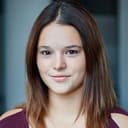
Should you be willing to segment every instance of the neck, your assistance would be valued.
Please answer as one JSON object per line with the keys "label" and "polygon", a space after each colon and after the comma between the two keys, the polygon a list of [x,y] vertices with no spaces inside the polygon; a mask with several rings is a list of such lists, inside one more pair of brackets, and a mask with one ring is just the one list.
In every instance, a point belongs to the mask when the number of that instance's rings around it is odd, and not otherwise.
{"label": "neck", "polygon": [[61,117],[67,117],[71,118],[72,117],[76,118],[76,117],[78,114],[80,108],[81,102],[81,88],[77,89],[76,91],[69,94],[58,94],[51,92],[49,92],[49,112],[51,116],[56,115],[61,115]]}

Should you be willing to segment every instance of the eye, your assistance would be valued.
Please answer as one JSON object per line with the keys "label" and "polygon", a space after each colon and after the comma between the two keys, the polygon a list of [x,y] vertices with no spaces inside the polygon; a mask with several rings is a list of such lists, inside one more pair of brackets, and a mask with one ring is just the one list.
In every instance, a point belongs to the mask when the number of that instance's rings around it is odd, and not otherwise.
{"label": "eye", "polygon": [[51,55],[51,51],[47,50],[43,50],[39,52],[44,56],[46,56]]}
{"label": "eye", "polygon": [[69,56],[73,56],[77,55],[80,51],[78,50],[68,50],[64,53]]}

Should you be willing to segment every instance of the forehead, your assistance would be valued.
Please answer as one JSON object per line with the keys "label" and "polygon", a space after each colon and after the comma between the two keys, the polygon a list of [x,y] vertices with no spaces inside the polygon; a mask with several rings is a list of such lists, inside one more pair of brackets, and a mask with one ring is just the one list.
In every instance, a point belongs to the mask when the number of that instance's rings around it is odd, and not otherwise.
{"label": "forehead", "polygon": [[43,45],[58,46],[76,45],[78,45],[82,46],[82,43],[81,38],[78,31],[73,26],[67,25],[63,25],[55,23],[52,23],[43,28],[39,36],[38,45]]}

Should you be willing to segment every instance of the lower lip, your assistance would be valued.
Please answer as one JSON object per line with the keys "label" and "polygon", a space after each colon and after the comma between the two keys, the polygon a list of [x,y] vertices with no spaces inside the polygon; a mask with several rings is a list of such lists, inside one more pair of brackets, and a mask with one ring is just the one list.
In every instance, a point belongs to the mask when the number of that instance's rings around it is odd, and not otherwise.
{"label": "lower lip", "polygon": [[54,81],[55,80],[57,82],[63,82],[69,77],[63,76],[59,77],[52,77]]}

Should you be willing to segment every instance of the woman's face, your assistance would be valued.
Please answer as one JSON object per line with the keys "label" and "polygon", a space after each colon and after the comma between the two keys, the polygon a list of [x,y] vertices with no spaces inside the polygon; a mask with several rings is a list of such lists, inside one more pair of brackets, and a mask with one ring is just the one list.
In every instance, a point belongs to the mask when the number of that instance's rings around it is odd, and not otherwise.
{"label": "woman's face", "polygon": [[73,92],[77,90],[83,85],[83,81],[85,76],[85,71],[86,63],[85,56],[80,36],[78,32],[74,27],[67,25],[61,25],[56,23],[52,23],[50,24],[44,28],[40,34],[38,43],[37,60],[37,65],[40,75],[42,79],[49,89],[49,91],[52,91],[53,93],[60,94],[68,94]]}

